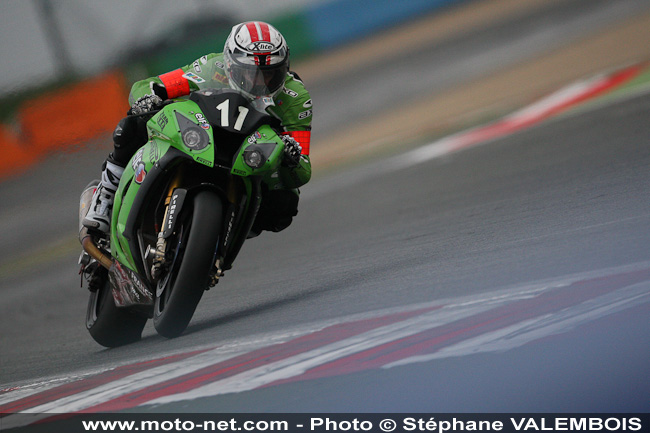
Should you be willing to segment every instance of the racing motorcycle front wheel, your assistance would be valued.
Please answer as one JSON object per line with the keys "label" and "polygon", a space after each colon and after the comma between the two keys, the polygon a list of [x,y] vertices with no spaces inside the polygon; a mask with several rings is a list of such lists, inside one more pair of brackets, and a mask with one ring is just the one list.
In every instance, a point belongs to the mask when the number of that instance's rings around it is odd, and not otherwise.
{"label": "racing motorcycle front wheel", "polygon": [[159,279],[154,306],[154,327],[159,334],[168,338],[175,338],[185,331],[208,284],[211,271],[215,262],[215,252],[222,225],[222,205],[220,197],[214,191],[204,190],[197,193],[192,200],[192,205],[182,211],[173,236],[167,240],[171,249],[170,254],[171,261],[166,273]]}

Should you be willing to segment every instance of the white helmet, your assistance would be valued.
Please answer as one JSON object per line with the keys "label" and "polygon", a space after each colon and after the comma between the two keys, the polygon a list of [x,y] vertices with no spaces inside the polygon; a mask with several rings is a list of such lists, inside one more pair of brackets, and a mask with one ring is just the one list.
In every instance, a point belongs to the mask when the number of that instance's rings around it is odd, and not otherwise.
{"label": "white helmet", "polygon": [[271,25],[258,21],[242,23],[234,26],[226,41],[224,48],[224,61],[230,87],[243,92],[249,96],[255,98],[265,96],[273,97],[281,91],[289,68],[289,50],[285,40],[281,33]]}

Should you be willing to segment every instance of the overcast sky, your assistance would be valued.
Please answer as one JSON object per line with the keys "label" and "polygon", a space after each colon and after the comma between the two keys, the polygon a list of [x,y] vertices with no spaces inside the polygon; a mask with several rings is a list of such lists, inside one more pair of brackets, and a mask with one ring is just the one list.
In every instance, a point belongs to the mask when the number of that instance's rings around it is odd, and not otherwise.
{"label": "overcast sky", "polygon": [[[81,74],[97,72],[113,61],[125,47],[133,46],[165,33],[174,23],[193,16],[199,16],[209,13],[223,13],[238,21],[252,18],[266,19],[287,9],[324,0],[102,0],[50,0],[72,64]],[[56,62],[46,35],[37,5],[40,0],[0,0],[0,96],[17,91],[36,82],[52,78],[56,72]]]}

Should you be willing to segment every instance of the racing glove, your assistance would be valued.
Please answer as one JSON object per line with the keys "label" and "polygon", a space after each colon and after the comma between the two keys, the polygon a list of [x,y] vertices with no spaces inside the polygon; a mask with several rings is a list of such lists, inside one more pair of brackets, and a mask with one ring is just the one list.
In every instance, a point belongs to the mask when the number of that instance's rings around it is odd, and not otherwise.
{"label": "racing glove", "polygon": [[281,135],[280,137],[285,144],[283,159],[282,164],[283,165],[290,168],[294,168],[298,166],[301,158],[302,148],[298,142],[292,137],[288,135]]}
{"label": "racing glove", "polygon": [[137,99],[134,103],[129,111],[129,114],[134,115],[139,115],[147,112],[156,110],[162,107],[164,101],[159,96],[155,95],[147,94]]}

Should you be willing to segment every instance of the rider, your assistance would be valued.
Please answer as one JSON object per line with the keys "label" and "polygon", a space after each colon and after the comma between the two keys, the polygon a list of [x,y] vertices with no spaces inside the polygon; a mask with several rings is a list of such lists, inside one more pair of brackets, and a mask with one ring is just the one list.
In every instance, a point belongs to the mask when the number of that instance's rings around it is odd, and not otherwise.
{"label": "rider", "polygon": [[[309,181],[311,174],[309,154],[312,113],[312,99],[297,74],[289,70],[289,49],[284,38],[279,31],[267,23],[256,21],[240,23],[234,26],[226,41],[223,53],[213,53],[203,56],[191,64],[170,72],[133,83],[128,102],[132,105],[128,115],[137,115],[160,108],[164,100],[188,96],[193,91],[205,88],[232,88],[243,93],[281,122],[279,135],[286,144],[280,176],[283,181],[283,188],[263,191],[263,200],[251,232],[258,235],[262,230],[279,231],[288,227],[297,213],[298,197],[298,188]],[[102,168],[101,182],[95,192],[87,215],[83,221],[83,226],[105,235],[110,232],[111,213],[115,194],[125,167],[133,155],[147,140],[145,121],[141,116],[127,116],[120,121],[113,134],[114,150],[109,155]]]}

